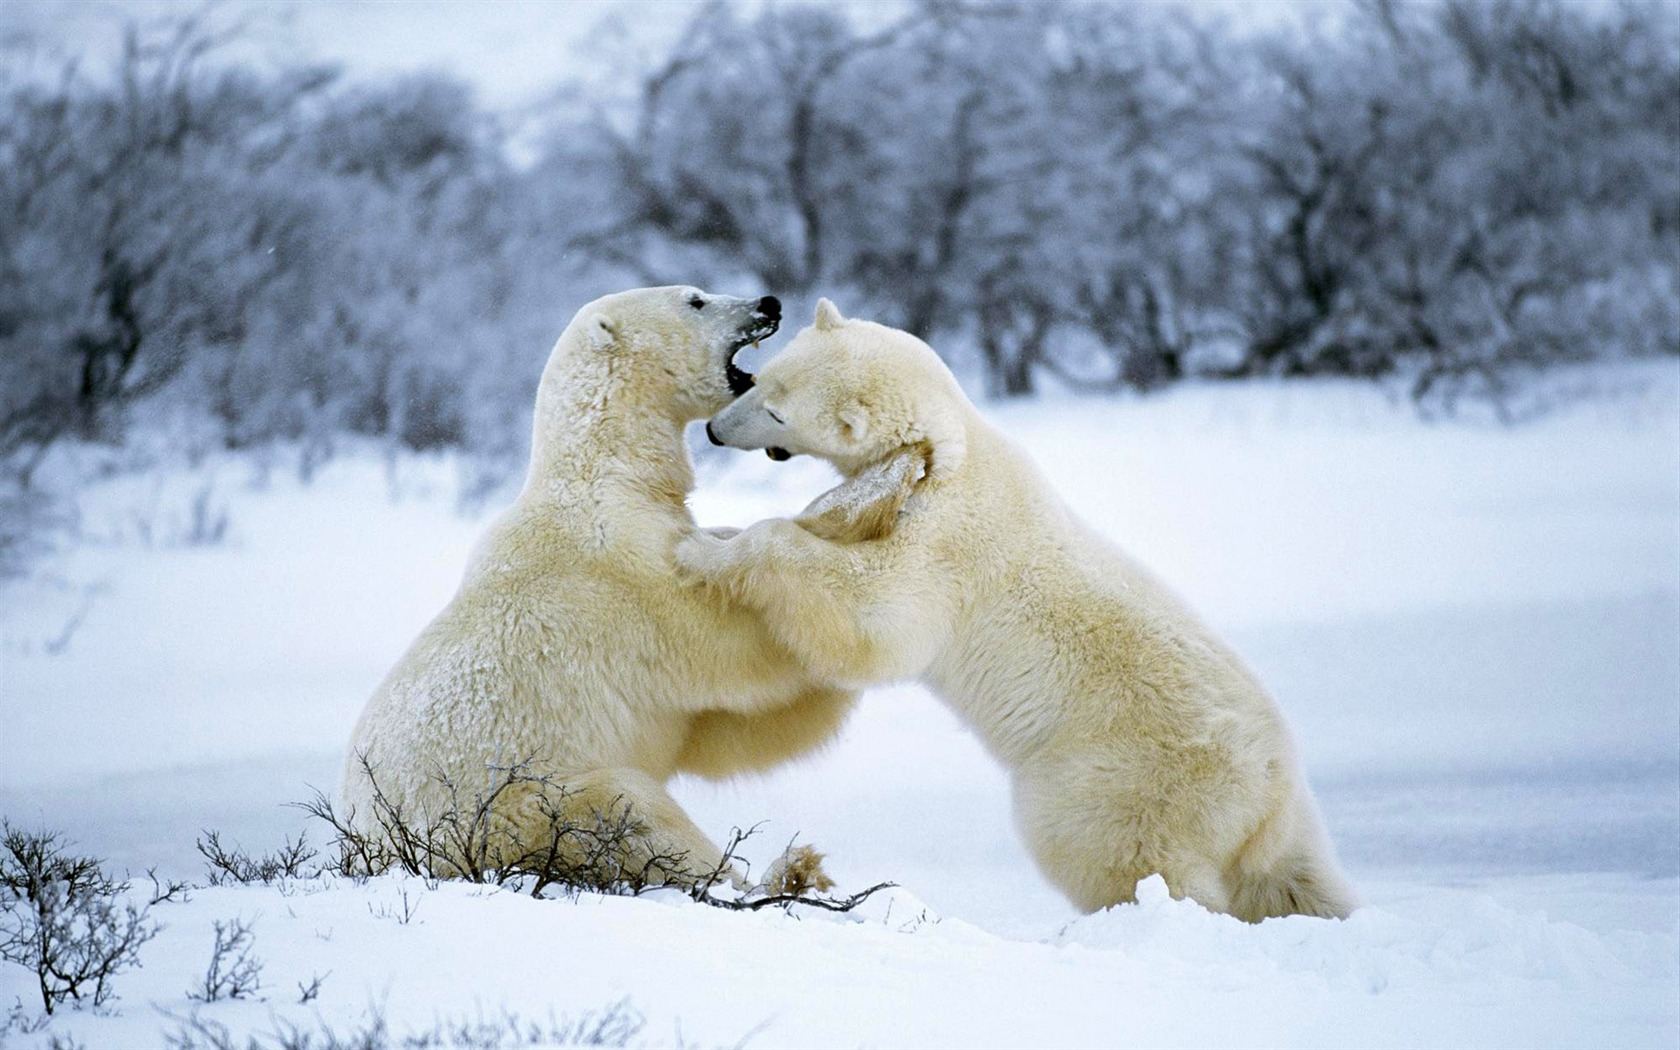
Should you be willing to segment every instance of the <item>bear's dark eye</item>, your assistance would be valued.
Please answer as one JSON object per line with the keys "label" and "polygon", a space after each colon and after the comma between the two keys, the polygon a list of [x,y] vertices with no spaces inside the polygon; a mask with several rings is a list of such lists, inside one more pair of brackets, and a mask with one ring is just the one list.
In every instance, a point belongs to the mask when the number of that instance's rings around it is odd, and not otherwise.
{"label": "bear's dark eye", "polygon": [[704,299],[698,296],[695,296],[689,299],[689,305],[696,310],[702,310],[706,304]]}

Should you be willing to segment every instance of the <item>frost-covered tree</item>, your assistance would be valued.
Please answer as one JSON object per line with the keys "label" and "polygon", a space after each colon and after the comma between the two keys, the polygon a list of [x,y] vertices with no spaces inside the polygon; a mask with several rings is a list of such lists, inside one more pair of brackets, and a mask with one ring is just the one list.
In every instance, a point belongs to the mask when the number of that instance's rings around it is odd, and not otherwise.
{"label": "frost-covered tree", "polygon": [[1541,0],[1453,1],[1428,7],[1379,2],[1362,4],[1335,37],[1309,45],[1273,41],[1252,73],[1273,87],[1260,93],[1263,118],[1240,146],[1251,167],[1228,184],[1229,199],[1245,203],[1252,257],[1241,301],[1248,344],[1233,374],[1332,372],[1367,376],[1403,370],[1421,397],[1441,382],[1475,380],[1497,388],[1513,368],[1562,360],[1659,350],[1678,319],[1674,219],[1680,175],[1680,26],[1672,8],[1628,5],[1609,12]]}
{"label": "frost-covered tree", "polygon": [[749,281],[783,296],[841,295],[852,309],[926,336],[1000,397],[1030,394],[1047,378],[1078,389],[1153,388],[1192,375],[1402,375],[1420,397],[1503,390],[1517,370],[1563,360],[1680,349],[1680,13],[1671,5],[1585,6],[1550,0],[1355,1],[1335,26],[1304,35],[1239,36],[1166,9],[1097,3],[925,0],[885,13],[811,4],[738,6],[719,0],[698,10],[669,48],[557,93],[544,146],[516,165],[500,127],[463,86],[434,75],[354,83],[333,69],[234,63],[218,12],[128,26],[113,68],[47,67],[12,47],[0,69],[0,464],[14,489],[60,439],[121,442],[136,419],[177,421],[202,446],[297,441],[318,455],[347,433],[414,448],[463,447],[507,467],[522,453],[531,388],[549,343],[576,305],[611,288],[640,283]]}
{"label": "frost-covered tree", "polygon": [[[1159,382],[1177,375],[1190,337],[1182,286],[1196,267],[1179,265],[1166,241],[1208,185],[1180,161],[1207,141],[1194,118],[1204,85],[1194,80],[1196,35],[1162,19],[1109,6],[927,3],[887,26],[857,26],[837,10],[765,7],[750,18],[723,4],[701,10],[666,61],[644,75],[636,104],[596,128],[623,196],[591,246],[606,259],[641,261],[652,280],[695,266],[748,272],[785,295],[844,288],[860,293],[881,317],[925,336],[955,332],[972,336],[988,381],[999,394],[1027,394],[1041,369],[1081,383]],[[1096,345],[1109,364],[1083,376],[1050,348],[1059,327],[1089,328],[1093,316],[1101,325]]]}
{"label": "frost-covered tree", "polygon": [[[195,19],[186,19],[159,33],[128,27],[114,77],[94,83],[71,64],[54,80],[25,77],[7,85],[0,136],[12,175],[0,183],[0,390],[0,454],[39,451],[67,434],[96,440],[120,435],[130,406],[167,388],[184,372],[195,346],[241,339],[237,305],[277,273],[277,266],[253,257],[248,244],[253,224],[241,175],[261,173],[232,161],[262,160],[247,137],[252,127],[272,118],[276,98],[239,74],[203,75],[200,66],[220,38]],[[20,467],[26,477],[33,457]]]}
{"label": "frost-covered tree", "polygon": [[1202,41],[1197,31],[1142,10],[1090,5],[998,6],[974,9],[945,23],[940,52],[927,56],[923,82],[930,121],[906,130],[898,151],[910,181],[909,205],[878,242],[897,248],[871,260],[872,286],[911,330],[953,329],[970,332],[991,390],[1004,396],[1031,393],[1036,373],[1048,372],[1075,386],[1154,385],[1177,377],[1201,326],[1195,285],[1202,281],[1200,211],[1207,203],[1209,181],[1201,171],[1210,85],[1195,57]]}
{"label": "frost-covered tree", "polygon": [[0,147],[9,163],[0,195],[0,460],[24,482],[46,450],[63,437],[120,441],[141,403],[154,423],[168,415],[187,419],[193,432],[234,448],[285,438],[323,448],[340,432],[376,435],[410,447],[506,446],[523,422],[504,376],[528,378],[561,323],[571,216],[546,209],[506,158],[498,132],[460,85],[432,75],[373,85],[345,83],[333,70],[300,67],[258,72],[223,61],[216,47],[227,35],[195,17],[127,27],[116,69],[106,75],[72,64],[54,76],[18,75],[0,97]]}
{"label": "frost-covered tree", "polygon": [[[877,139],[907,114],[879,112],[877,86],[893,74],[884,56],[918,34],[925,20],[915,15],[881,29],[862,31],[837,9],[805,5],[765,6],[749,17],[727,3],[715,2],[695,13],[671,52],[640,76],[635,98],[623,112],[599,112],[588,131],[616,189],[614,214],[588,240],[601,258],[645,272],[650,280],[671,280],[671,270],[697,265],[726,274],[746,273],[784,294],[799,295],[847,270],[879,169]],[[575,150],[569,128],[556,139],[562,150]]]}

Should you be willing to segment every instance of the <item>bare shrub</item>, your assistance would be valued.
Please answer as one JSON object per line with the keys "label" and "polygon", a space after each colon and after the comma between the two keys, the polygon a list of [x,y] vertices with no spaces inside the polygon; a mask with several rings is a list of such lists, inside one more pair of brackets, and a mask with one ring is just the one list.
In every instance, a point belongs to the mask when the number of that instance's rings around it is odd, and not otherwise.
{"label": "bare shrub", "polygon": [[229,513],[225,504],[213,501],[213,486],[206,481],[194,494],[189,504],[189,515],[187,521],[182,525],[177,541],[181,546],[202,547],[219,545],[226,539],[229,523]]}
{"label": "bare shrub", "polygon": [[297,982],[299,994],[298,1004],[307,1004],[318,998],[325,980],[331,975],[331,970],[324,974],[320,973],[313,974],[308,982]]}
{"label": "bare shrub", "polygon": [[696,884],[689,894],[696,901],[724,909],[754,911],[770,907],[790,909],[795,903],[837,912],[849,912],[878,892],[896,885],[890,882],[878,883],[850,896],[838,898],[818,896],[814,891],[823,891],[833,887],[833,882],[820,868],[821,854],[808,846],[795,848],[791,844],[781,860],[773,865],[763,895],[738,898],[716,896],[711,890],[732,864],[740,847],[757,832],[759,824],[745,830],[734,829],[719,866],[706,882]]}
{"label": "bare shrub", "polygon": [[153,887],[153,892],[147,906],[168,902],[184,903],[190,900],[189,894],[190,884],[183,880],[160,879],[155,866],[147,869],[145,874]]}
{"label": "bare shrub", "polygon": [[525,1018],[508,1011],[495,1016],[460,1017],[437,1020],[431,1028],[395,1037],[382,1011],[356,1027],[339,1030],[322,1021],[312,1029],[277,1018],[274,1030],[236,1037],[228,1026],[194,1012],[185,1017],[165,1014],[177,1023],[175,1030],[164,1035],[170,1050],[439,1050],[511,1050],[540,1047],[627,1047],[646,1029],[646,1019],[627,998],[574,1017]]}
{"label": "bare shrub", "polygon": [[[552,888],[572,893],[584,890],[631,896],[668,882],[696,883],[699,877],[688,874],[687,856],[646,850],[646,824],[622,801],[585,809],[573,803],[577,794],[547,775],[533,773],[531,761],[491,767],[485,788],[468,792],[447,772],[434,774],[449,801],[438,813],[412,814],[385,792],[365,757],[361,760],[373,794],[369,823],[358,822],[354,813],[340,815],[321,792],[298,807],[331,826],[339,856],[323,865],[329,873],[361,878],[394,870],[425,879],[449,878],[519,889],[539,897]],[[513,827],[499,816],[500,804],[519,793],[528,793],[543,824],[535,831]]]}
{"label": "bare shrub", "polygon": [[35,1013],[25,1008],[20,998],[13,1003],[3,1020],[0,1020],[0,1046],[6,1045],[6,1037],[15,1032],[26,1035],[35,1034],[51,1023],[50,1015],[45,1012]]}
{"label": "bare shrub", "polygon": [[395,920],[398,924],[406,925],[412,922],[419,909],[419,902],[417,898],[411,898],[408,888],[400,890],[400,904],[393,902],[382,903],[376,908],[371,902],[368,906],[369,911],[375,918],[387,918]]}
{"label": "bare shrub", "polygon": [[138,906],[125,899],[130,884],[107,877],[96,859],[68,854],[57,832],[24,832],[0,821],[0,957],[20,964],[35,972],[44,1009],[49,1014],[66,999],[99,1007],[114,997],[112,982],[117,973],[137,965],[139,948],[157,933],[159,926],[146,917],[150,905]]}
{"label": "bare shrub", "polygon": [[[615,895],[637,895],[658,887],[677,887],[698,902],[735,911],[802,904],[838,911],[850,910],[891,883],[883,883],[846,898],[824,898],[811,892],[828,886],[794,879],[765,896],[737,899],[719,893],[736,866],[739,848],[758,828],[736,829],[716,866],[695,870],[686,854],[662,852],[648,848],[648,827],[622,797],[603,807],[577,805],[577,794],[550,775],[534,773],[532,760],[491,767],[485,789],[467,792],[445,771],[433,774],[449,801],[441,812],[412,816],[382,788],[372,766],[363,755],[360,763],[371,788],[372,808],[367,823],[337,811],[322,792],[297,807],[331,827],[337,856],[321,866],[324,873],[360,878],[396,870],[426,880],[448,878],[515,889],[539,897],[552,890],[571,895],[584,891]],[[525,793],[542,820],[535,830],[513,826],[498,815],[498,802]],[[801,863],[815,864],[801,854]]]}
{"label": "bare shrub", "polygon": [[187,992],[189,999],[207,1003],[223,999],[249,998],[260,988],[261,960],[252,954],[254,935],[249,922],[236,918],[225,922],[218,920],[213,923],[215,938],[211,958],[200,984]]}
{"label": "bare shrub", "polygon": [[321,874],[322,866],[309,866],[319,853],[307,845],[306,835],[300,834],[296,840],[284,839],[282,848],[275,852],[252,857],[237,846],[231,849],[223,847],[217,831],[206,831],[196,844],[199,853],[205,858],[209,884],[213,886],[260,883],[266,885],[288,878],[312,878]]}

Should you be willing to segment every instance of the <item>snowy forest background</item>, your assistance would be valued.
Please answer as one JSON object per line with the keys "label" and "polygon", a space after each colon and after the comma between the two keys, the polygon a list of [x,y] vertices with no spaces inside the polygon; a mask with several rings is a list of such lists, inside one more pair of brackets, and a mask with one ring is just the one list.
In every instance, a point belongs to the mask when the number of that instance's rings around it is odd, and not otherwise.
{"label": "snowy forest background", "polygon": [[[385,3],[0,0],[0,1046],[1549,1046],[1664,1047],[1680,1042],[1680,4],[1557,0],[1083,3]],[[759,826],[740,856],[759,872],[793,838],[821,849],[842,893],[895,882],[855,912],[722,912],[677,895],[532,897],[458,881],[333,875],[334,836],[294,805],[335,787],[361,705],[458,584],[470,551],[520,480],[536,379],[557,333],[596,294],[655,281],[784,298],[788,328],[743,360],[754,367],[806,322],[816,297],[926,335],[1072,512],[1160,574],[1250,666],[1284,710],[1337,850],[1366,903],[1345,923],[1291,917],[1249,927],[1145,885],[1139,903],[1081,916],[1040,876],[1013,823],[1010,779],[954,714],[914,682],[868,690],[832,747],[754,778],[672,780],[672,797],[717,841]],[[709,527],[792,514],[835,480],[824,463],[714,450],[699,438],[692,510]],[[65,943],[131,938],[84,1000],[42,986],[41,930]],[[33,894],[19,849],[53,834],[87,891]]]}
{"label": "snowy forest background", "polygon": [[184,9],[111,23],[83,52],[13,29],[0,71],[0,561],[15,567],[62,510],[37,471],[65,441],[120,449],[138,427],[190,457],[221,449],[298,448],[306,472],[351,434],[414,450],[462,449],[491,486],[522,464],[531,391],[550,344],[577,305],[602,292],[634,284],[689,283],[807,303],[818,294],[926,337],[985,393],[1022,398],[1044,387],[1152,390],[1192,378],[1337,375],[1377,379],[1434,414],[1472,403],[1521,416],[1526,379],[1551,364],[1680,352],[1680,9],[1662,3],[1580,4],[1541,0],[1349,3],[1312,27],[1232,28],[1174,6],[928,2],[865,10],[814,4],[697,6],[667,47],[608,24],[587,35],[596,74],[566,76],[516,120],[478,104],[469,85],[439,73],[354,79],[333,65],[252,59],[250,7]]}

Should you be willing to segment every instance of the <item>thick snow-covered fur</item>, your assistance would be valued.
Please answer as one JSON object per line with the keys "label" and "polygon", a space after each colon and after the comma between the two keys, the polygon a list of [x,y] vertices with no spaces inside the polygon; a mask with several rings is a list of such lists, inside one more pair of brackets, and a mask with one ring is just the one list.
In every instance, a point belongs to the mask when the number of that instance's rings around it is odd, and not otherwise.
{"label": "thick snow-covered fur", "polygon": [[[521,494],[479,543],[455,597],[418,638],[370,699],[354,732],[339,799],[366,828],[376,807],[362,757],[366,757],[382,794],[419,824],[453,804],[442,783],[452,779],[464,801],[496,779],[492,769],[531,759],[531,772],[565,784],[568,809],[584,822],[628,808],[646,825],[645,856],[682,856],[693,874],[714,870],[721,853],[670,798],[663,785],[677,771],[716,777],[768,767],[826,742],[845,719],[854,697],[815,680],[768,632],[759,614],[718,594],[678,584],[672,560],[676,542],[696,529],[684,499],[693,485],[683,426],[726,405],[747,378],[729,364],[735,349],[774,330],[780,307],[773,299],[741,300],[676,287],[635,290],[605,297],[584,307],[559,338],[539,384],[530,469]],[[547,819],[528,792],[509,792],[497,816],[528,841],[543,841]]]}
{"label": "thick snow-covered fur", "polygon": [[859,687],[917,677],[958,712],[1011,772],[1016,821],[1041,870],[1078,906],[1089,911],[1133,899],[1136,882],[1158,871],[1174,893],[1250,921],[1286,914],[1345,916],[1355,901],[1340,873],[1278,708],[1239,659],[1147,572],[1070,514],[1022,454],[982,419],[939,358],[919,339],[874,323],[844,320],[825,300],[810,327],[760,373],[758,385],[710,421],[713,438],[731,446],[823,456],[849,478],[812,511],[884,502],[894,521],[873,539],[836,543],[788,520],[761,521],[730,539],[692,534],[677,550],[683,568],[762,612],[778,637],[822,679]]}

